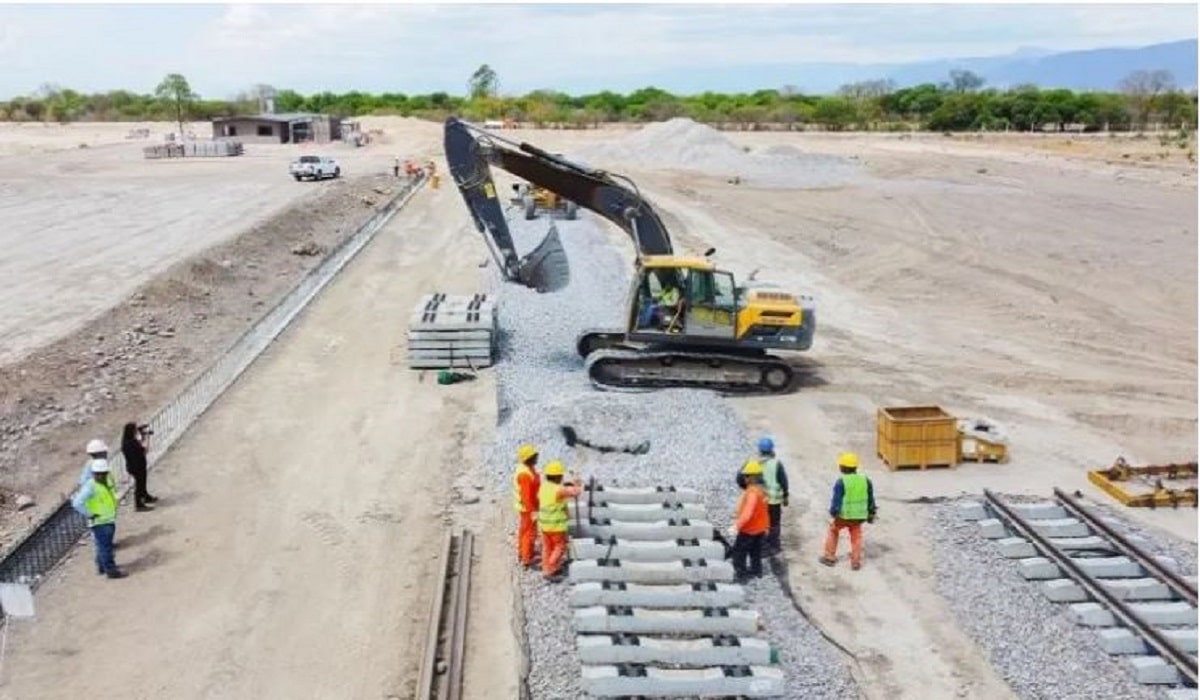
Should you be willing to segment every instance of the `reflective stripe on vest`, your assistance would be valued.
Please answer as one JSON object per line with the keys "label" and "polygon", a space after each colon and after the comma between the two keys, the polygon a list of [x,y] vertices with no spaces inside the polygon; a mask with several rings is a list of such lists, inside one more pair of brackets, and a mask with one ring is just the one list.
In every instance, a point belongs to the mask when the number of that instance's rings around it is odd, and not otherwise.
{"label": "reflective stripe on vest", "polygon": [[116,500],[112,490],[103,484],[95,483],[91,495],[84,503],[86,509],[93,517],[88,524],[92,526],[109,524],[115,522],[116,514]]}
{"label": "reflective stripe on vest", "polygon": [[567,501],[558,501],[558,493],[561,486],[552,482],[546,481],[541,484],[538,494],[539,505],[538,520],[541,531],[552,533],[567,532],[569,523]]}
{"label": "reflective stripe on vest", "polygon": [[513,505],[516,512],[521,513],[527,512],[522,497],[521,478],[523,475],[534,476],[533,471],[526,465],[520,464],[514,474],[512,484]]}
{"label": "reflective stripe on vest", "polygon": [[859,521],[865,521],[869,518],[868,505],[868,482],[866,477],[860,474],[844,474],[841,478],[843,486],[843,497],[839,517],[844,520]]}
{"label": "reflective stripe on vest", "polygon": [[761,461],[763,468],[763,480],[768,504],[775,505],[782,503],[783,495],[782,489],[778,482],[778,471],[779,463],[777,459],[772,457]]}

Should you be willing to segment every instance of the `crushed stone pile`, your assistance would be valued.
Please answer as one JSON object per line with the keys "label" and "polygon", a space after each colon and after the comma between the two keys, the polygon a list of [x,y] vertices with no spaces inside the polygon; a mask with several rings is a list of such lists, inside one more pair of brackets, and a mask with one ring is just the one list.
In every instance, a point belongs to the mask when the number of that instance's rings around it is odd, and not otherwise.
{"label": "crushed stone pile", "polygon": [[[642,393],[600,392],[590,385],[575,349],[576,335],[586,328],[620,327],[629,270],[616,250],[608,245],[596,219],[586,215],[575,221],[556,221],[574,273],[567,289],[547,294],[499,281],[493,265],[488,267],[487,289],[499,297],[500,352],[496,370],[499,425],[485,467],[498,496],[506,496],[517,446],[528,441],[540,447],[542,464],[557,458],[585,478],[593,476],[611,486],[673,485],[698,489],[717,528],[727,528],[738,494],[735,473],[753,446],[752,438],[727,401],[709,391],[673,390]],[[764,613],[764,636],[778,649],[789,698],[836,699],[858,696],[855,684],[840,655],[797,611],[776,579],[769,574],[748,584],[746,607]],[[520,576],[529,659],[528,687],[534,700],[582,697],[568,584],[543,584],[539,572],[523,571]],[[570,424],[583,439],[596,444],[635,445],[649,440],[649,452],[639,455],[568,447],[561,426]],[[519,251],[532,250],[547,230],[546,220],[525,221],[514,215],[509,222]]]}
{"label": "crushed stone pile", "polygon": [[619,170],[620,166],[629,167],[692,170],[726,178],[738,177],[746,184],[765,186],[804,188],[830,187],[847,184],[860,175],[860,167],[851,160],[820,154],[807,153],[793,146],[777,145],[759,151],[749,150],[736,144],[718,130],[687,118],[676,118],[665,122],[657,122],[619,138],[586,146],[569,155],[595,167]]}

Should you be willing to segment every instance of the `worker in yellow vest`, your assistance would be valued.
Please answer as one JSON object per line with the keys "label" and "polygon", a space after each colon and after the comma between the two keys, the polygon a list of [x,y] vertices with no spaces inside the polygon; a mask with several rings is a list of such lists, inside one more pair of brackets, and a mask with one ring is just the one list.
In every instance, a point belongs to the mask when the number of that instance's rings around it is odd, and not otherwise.
{"label": "worker in yellow vest", "polygon": [[873,523],[876,515],[876,506],[872,483],[867,477],[858,473],[858,456],[851,452],[843,452],[837,461],[841,476],[835,484],[829,511],[832,518],[825,543],[824,552],[819,562],[828,566],[834,566],[836,562],[836,552],[841,529],[848,529],[851,545],[851,569],[856,570],[861,568],[863,555],[862,528],[863,522]]}
{"label": "worker in yellow vest", "polygon": [[581,488],[577,479],[564,484],[565,469],[563,463],[557,460],[548,463],[543,473],[544,480],[540,484],[538,495],[538,522],[542,535],[542,573],[545,580],[554,582],[561,580],[561,568],[565,564],[567,548],[569,519],[567,501],[580,494]]}
{"label": "worker in yellow vest", "polygon": [[532,445],[524,444],[517,449],[518,466],[513,476],[512,488],[513,506],[518,515],[517,546],[518,559],[524,567],[534,567],[535,547],[537,532],[535,518],[538,512],[538,491],[540,487],[540,479],[536,470],[539,454],[537,448]]}
{"label": "worker in yellow vest", "polygon": [[781,552],[781,530],[782,508],[788,505],[789,493],[788,479],[784,466],[775,453],[775,446],[772,439],[764,436],[760,438],[757,445],[759,454],[756,459],[763,467],[762,484],[766,494],[770,524],[766,539],[763,545],[763,554],[770,557]]}
{"label": "worker in yellow vest", "polygon": [[124,578],[126,574],[120,571],[115,564],[113,549],[115,535],[117,504],[117,497],[111,483],[110,467],[107,460],[96,459],[92,463],[92,479],[82,485],[72,501],[73,508],[87,519],[95,541],[96,551],[95,560],[98,572],[112,579]]}

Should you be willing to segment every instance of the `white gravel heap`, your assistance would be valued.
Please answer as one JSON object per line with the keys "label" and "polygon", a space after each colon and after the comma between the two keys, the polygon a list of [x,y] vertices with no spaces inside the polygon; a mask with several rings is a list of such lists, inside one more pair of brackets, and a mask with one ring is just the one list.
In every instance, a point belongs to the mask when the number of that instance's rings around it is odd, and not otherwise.
{"label": "white gravel heap", "polygon": [[1035,584],[1022,578],[1014,560],[1004,558],[995,542],[980,536],[978,523],[960,518],[956,501],[935,505],[930,530],[938,592],[947,600],[959,624],[982,649],[997,672],[1021,698],[1053,698],[1057,700],[1094,700],[1098,698],[1121,698],[1125,700],[1150,700],[1162,697],[1158,688],[1136,682],[1125,660],[1107,654],[1098,643],[1095,630],[1079,626],[1068,616],[1069,606],[1049,602]]}
{"label": "white gravel heap", "polygon": [[[738,493],[734,475],[754,443],[726,401],[709,391],[675,390],[636,394],[598,391],[591,386],[575,351],[575,338],[583,328],[620,327],[628,272],[617,252],[608,246],[594,218],[585,215],[578,220],[556,222],[573,269],[571,285],[561,292],[543,295],[514,284],[500,284],[491,266],[489,285],[499,294],[500,359],[496,366],[500,420],[487,468],[497,489],[508,492],[517,446],[527,441],[540,446],[542,464],[559,457],[582,477],[595,476],[609,486],[673,485],[699,489],[718,528],[727,528]],[[834,699],[856,696],[854,683],[837,652],[802,617],[770,574],[748,585],[747,607],[761,611],[766,623],[764,635],[779,651],[791,698]],[[524,572],[521,576],[530,664],[528,683],[533,699],[579,698],[580,665],[575,654],[567,582],[551,585],[541,582],[540,572]],[[581,438],[595,444],[631,445],[650,440],[649,454],[601,453],[583,448],[568,449],[559,426],[574,426]],[[547,220],[524,221],[514,217],[510,222],[519,250],[531,250],[546,232]]]}
{"label": "white gravel heap", "polygon": [[668,169],[695,170],[726,178],[736,176],[748,184],[797,188],[830,186],[847,183],[859,173],[859,167],[848,159],[805,152],[792,146],[774,146],[757,151],[746,149],[734,143],[718,130],[687,118],[676,118],[665,122],[652,123],[634,132],[615,139],[585,146],[569,156],[580,160],[594,167],[605,167],[611,164]]}

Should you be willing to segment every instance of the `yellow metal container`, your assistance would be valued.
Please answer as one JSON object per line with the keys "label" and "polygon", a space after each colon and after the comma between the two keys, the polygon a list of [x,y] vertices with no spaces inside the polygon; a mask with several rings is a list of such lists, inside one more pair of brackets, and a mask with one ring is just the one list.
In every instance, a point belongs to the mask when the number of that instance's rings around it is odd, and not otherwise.
{"label": "yellow metal container", "polygon": [[911,407],[885,407],[877,410],[877,455],[891,469],[925,469],[933,467],[952,467],[960,461],[960,447],[956,419],[937,406],[915,406]]}

